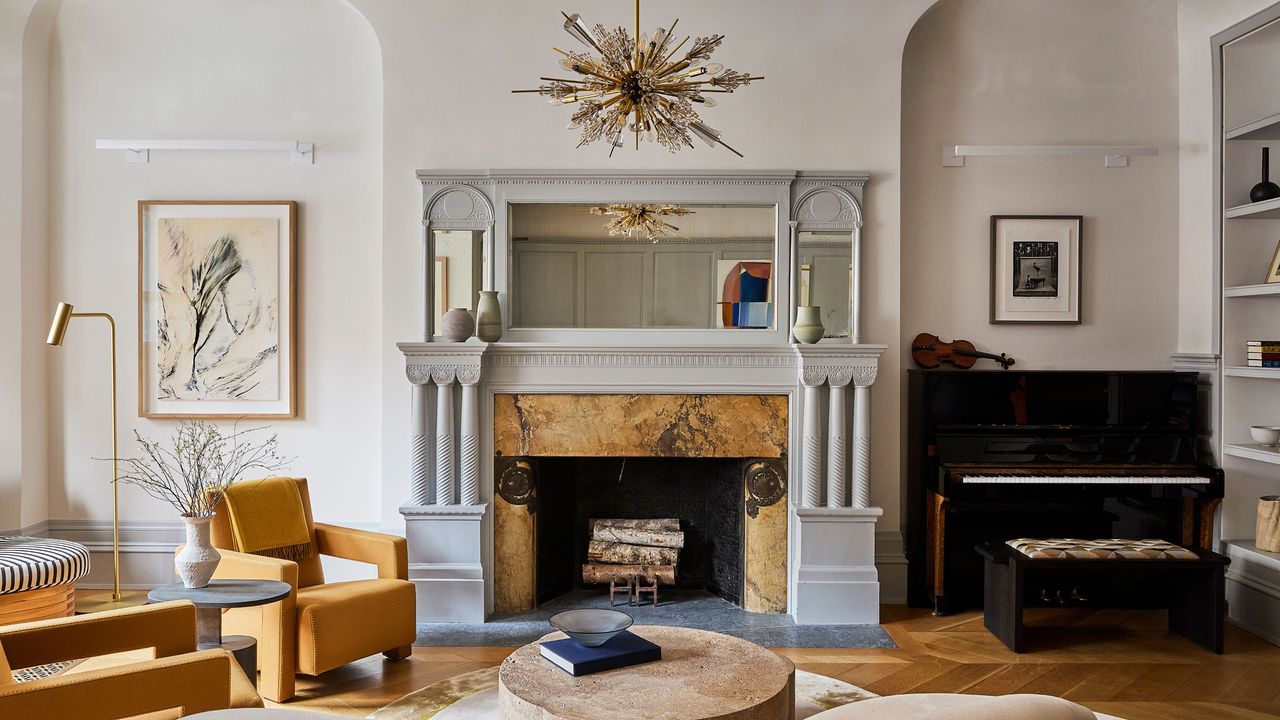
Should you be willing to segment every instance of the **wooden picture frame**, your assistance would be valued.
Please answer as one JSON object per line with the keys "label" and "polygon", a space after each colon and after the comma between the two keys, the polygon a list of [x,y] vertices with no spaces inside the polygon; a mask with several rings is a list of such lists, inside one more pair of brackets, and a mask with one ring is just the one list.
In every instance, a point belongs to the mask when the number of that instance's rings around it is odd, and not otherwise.
{"label": "wooden picture frame", "polygon": [[138,202],[138,415],[155,419],[285,419],[297,417],[297,202],[281,200],[144,200]]}
{"label": "wooden picture frame", "polygon": [[1080,324],[1082,320],[1081,266],[1083,217],[1078,215],[992,215],[991,219],[990,324]]}
{"label": "wooden picture frame", "polygon": [[448,257],[436,257],[434,265],[434,305],[435,317],[432,332],[434,336],[439,337],[443,315],[449,311],[448,296]]}
{"label": "wooden picture frame", "polygon": [[1273,254],[1265,280],[1267,284],[1280,282],[1280,241],[1278,241]]}

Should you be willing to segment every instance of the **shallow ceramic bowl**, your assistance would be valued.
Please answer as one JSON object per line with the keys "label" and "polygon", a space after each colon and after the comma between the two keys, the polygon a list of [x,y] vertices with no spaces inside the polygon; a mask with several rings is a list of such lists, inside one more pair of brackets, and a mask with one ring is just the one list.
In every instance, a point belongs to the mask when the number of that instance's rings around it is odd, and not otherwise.
{"label": "shallow ceramic bowl", "polygon": [[1257,442],[1263,445],[1272,446],[1280,445],[1280,426],[1251,426],[1250,431],[1252,438]]}
{"label": "shallow ceramic bowl", "polygon": [[598,647],[633,624],[633,618],[625,613],[619,611],[603,609],[578,609],[558,613],[549,619],[550,624],[585,647]]}

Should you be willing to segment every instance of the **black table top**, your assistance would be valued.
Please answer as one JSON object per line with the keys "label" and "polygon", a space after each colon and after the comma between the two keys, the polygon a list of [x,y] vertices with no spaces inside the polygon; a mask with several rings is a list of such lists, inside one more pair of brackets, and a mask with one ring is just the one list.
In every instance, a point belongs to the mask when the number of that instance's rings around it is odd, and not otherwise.
{"label": "black table top", "polygon": [[210,581],[208,586],[201,588],[187,588],[181,583],[162,585],[151,590],[148,594],[148,601],[154,603],[178,600],[188,600],[202,608],[231,608],[259,606],[287,598],[292,590],[288,583],[268,580],[234,579],[216,579]]}

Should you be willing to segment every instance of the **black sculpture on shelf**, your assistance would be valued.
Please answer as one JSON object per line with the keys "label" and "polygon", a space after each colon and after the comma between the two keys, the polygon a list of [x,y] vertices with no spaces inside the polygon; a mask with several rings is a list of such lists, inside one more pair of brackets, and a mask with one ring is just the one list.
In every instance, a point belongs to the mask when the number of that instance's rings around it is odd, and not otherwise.
{"label": "black sculpture on shelf", "polygon": [[1261,182],[1252,187],[1250,194],[1250,201],[1255,203],[1280,197],[1280,187],[1275,183],[1269,181],[1269,147],[1262,148],[1262,175]]}

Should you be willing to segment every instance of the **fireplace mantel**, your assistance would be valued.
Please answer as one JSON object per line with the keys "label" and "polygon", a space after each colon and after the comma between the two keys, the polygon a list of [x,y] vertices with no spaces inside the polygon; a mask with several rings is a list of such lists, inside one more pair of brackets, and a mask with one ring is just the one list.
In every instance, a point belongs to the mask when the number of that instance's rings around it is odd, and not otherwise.
{"label": "fireplace mantel", "polygon": [[[787,475],[798,480],[788,488],[792,518],[787,543],[790,548],[789,611],[802,623],[869,623],[878,621],[878,586],[874,565],[874,527],[881,510],[870,503],[869,394],[885,345],[838,343],[772,346],[591,346],[542,343],[485,343],[473,340],[463,343],[399,342],[413,396],[411,501],[403,508],[411,547],[411,578],[420,585],[420,621],[481,621],[493,607],[494,396],[502,393],[639,394],[769,394],[786,396],[789,408]],[[455,397],[460,398],[461,412],[454,416]]]}
{"label": "fireplace mantel", "polygon": [[[410,546],[410,577],[418,586],[419,622],[479,622],[494,608],[494,397],[498,394],[754,394],[786,396],[787,610],[801,623],[878,623],[878,584],[874,563],[874,528],[881,511],[871,498],[870,404],[879,358],[887,346],[862,343],[863,192],[871,178],[863,172],[773,170],[729,171],[427,170],[417,173],[423,188],[421,289],[423,338],[431,337],[435,315],[435,231],[470,231],[481,240],[484,289],[497,292],[503,310],[501,343],[400,342],[411,399],[409,500],[403,509]],[[772,289],[776,319],[768,329],[520,327],[511,323],[514,284],[511,209],[522,203],[612,203],[641,201],[768,206],[775,208]],[[800,237],[805,233],[848,233],[849,249],[848,327],[816,345],[798,345],[791,332],[801,301]]]}

